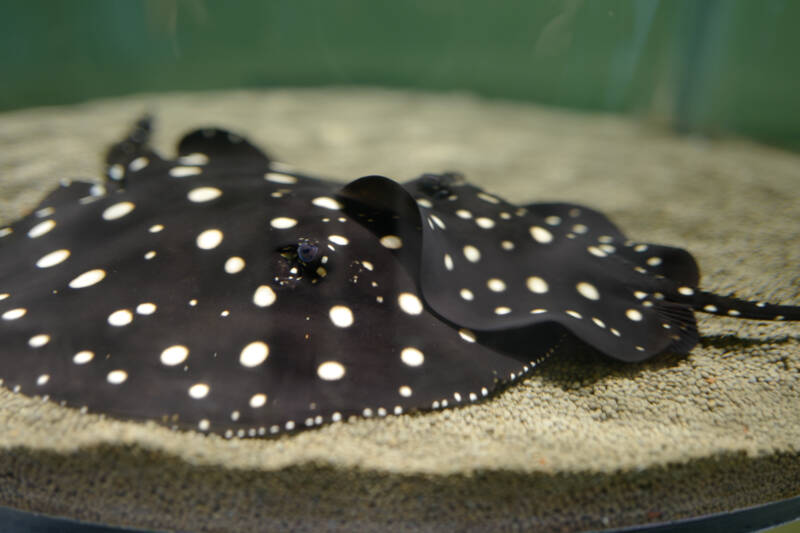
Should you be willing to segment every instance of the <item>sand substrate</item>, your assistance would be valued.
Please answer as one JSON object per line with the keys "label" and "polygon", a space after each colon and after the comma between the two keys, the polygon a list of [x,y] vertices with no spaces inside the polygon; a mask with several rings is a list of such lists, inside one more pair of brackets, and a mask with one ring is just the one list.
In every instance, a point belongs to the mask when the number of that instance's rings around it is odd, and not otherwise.
{"label": "sand substrate", "polygon": [[[271,440],[229,440],[145,424],[102,419],[0,389],[0,505],[113,524],[194,531],[365,531],[574,530],[667,520],[753,505],[800,494],[800,326],[790,323],[769,323],[700,316],[701,342],[688,358],[666,355],[638,366],[616,363],[571,343],[523,382],[486,402],[459,409],[339,424]],[[800,156],[742,141],[686,139],[621,117],[578,114],[455,94],[431,95],[379,90],[331,89],[140,96],[67,107],[25,110],[0,115],[0,223],[11,221],[34,207],[59,178],[99,177],[102,152],[145,110],[157,115],[156,146],[169,153],[183,131],[201,125],[225,126],[245,134],[279,160],[344,181],[377,172],[403,181],[426,171],[461,170],[471,180],[514,202],[561,200],[588,204],[609,214],[633,239],[685,247],[695,254],[704,273],[703,288],[800,305]]]}

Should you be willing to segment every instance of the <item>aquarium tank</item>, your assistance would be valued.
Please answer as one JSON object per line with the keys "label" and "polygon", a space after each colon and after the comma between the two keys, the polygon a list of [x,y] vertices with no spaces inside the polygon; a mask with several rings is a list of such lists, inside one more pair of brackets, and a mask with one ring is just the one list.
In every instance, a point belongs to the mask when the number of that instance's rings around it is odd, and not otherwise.
{"label": "aquarium tank", "polygon": [[798,63],[800,4],[786,0],[646,0],[438,1],[6,0],[0,22],[0,490],[0,529],[80,531],[554,531],[791,530],[800,515],[800,186],[800,67]]}

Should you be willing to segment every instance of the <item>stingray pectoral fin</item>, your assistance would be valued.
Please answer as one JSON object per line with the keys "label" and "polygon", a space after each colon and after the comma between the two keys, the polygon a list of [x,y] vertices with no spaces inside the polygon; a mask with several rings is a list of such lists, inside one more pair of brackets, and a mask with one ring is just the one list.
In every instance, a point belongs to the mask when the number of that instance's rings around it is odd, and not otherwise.
{"label": "stingray pectoral fin", "polygon": [[178,162],[188,166],[224,166],[229,169],[239,165],[253,167],[268,167],[270,160],[269,156],[240,135],[223,129],[215,128],[203,128],[190,132],[181,139],[178,144]]}
{"label": "stingray pectoral fin", "polygon": [[653,244],[635,243],[628,246],[623,246],[616,249],[615,253],[639,269],[644,269],[650,274],[666,277],[679,284],[690,286],[695,286],[699,283],[700,275],[699,267],[691,254],[680,248]]}
{"label": "stingray pectoral fin", "polygon": [[58,187],[45,196],[43,200],[38,204],[34,211],[38,218],[45,218],[51,211],[63,206],[68,206],[77,202],[90,203],[91,199],[103,195],[106,191],[103,185],[90,182],[75,180],[65,180],[60,183]]}
{"label": "stingray pectoral fin", "polygon": [[338,191],[335,199],[343,205],[343,211],[377,236],[381,245],[391,250],[409,273],[414,277],[415,283],[419,283],[420,268],[426,268],[420,253],[422,245],[421,222],[419,207],[409,193],[398,183],[385,177],[373,175],[360,178],[351,182]]}
{"label": "stingray pectoral fin", "polygon": [[601,243],[622,243],[627,239],[622,231],[606,216],[598,211],[578,204],[555,202],[541,202],[524,205],[524,209],[530,214],[543,220],[548,226],[564,228],[572,231],[577,234],[584,235],[595,240],[599,239]]}

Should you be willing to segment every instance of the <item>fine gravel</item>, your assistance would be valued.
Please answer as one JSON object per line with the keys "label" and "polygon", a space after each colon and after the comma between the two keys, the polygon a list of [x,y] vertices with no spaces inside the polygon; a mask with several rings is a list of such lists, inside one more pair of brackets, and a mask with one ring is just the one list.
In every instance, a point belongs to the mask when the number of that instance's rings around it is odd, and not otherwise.
{"label": "fine gravel", "polygon": [[[0,389],[0,505],[110,524],[192,531],[387,531],[581,530],[668,520],[748,506],[800,494],[800,327],[795,323],[749,321],[698,315],[702,340],[689,356],[663,355],[642,364],[616,363],[572,341],[523,381],[487,401],[459,409],[343,423],[273,439],[226,440],[193,432],[174,432],[155,424],[110,420]],[[800,156],[741,140],[684,138],[630,118],[600,114],[591,115],[478,98],[464,94],[428,94],[372,89],[335,88],[244,92],[144,95],[71,106],[22,110],[0,115],[0,227],[29,211],[60,178],[100,179],[103,152],[145,111],[157,116],[155,146],[169,155],[185,130],[212,124],[246,135],[277,159],[312,173],[343,181],[375,173],[405,181],[425,172],[456,170],[493,193],[517,203],[559,200],[585,204],[607,213],[632,239],[684,247],[695,255],[703,273],[703,289],[800,306]]]}

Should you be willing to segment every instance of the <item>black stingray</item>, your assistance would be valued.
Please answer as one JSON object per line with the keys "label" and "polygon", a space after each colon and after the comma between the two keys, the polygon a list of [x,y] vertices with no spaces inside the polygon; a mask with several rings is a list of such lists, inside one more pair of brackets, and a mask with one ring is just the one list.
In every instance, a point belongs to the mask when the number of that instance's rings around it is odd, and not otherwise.
{"label": "black stingray", "polygon": [[68,182],[47,196],[34,212],[0,231],[0,373],[5,387],[72,406],[125,418],[156,419],[172,426],[242,436],[273,434],[357,416],[378,416],[471,403],[527,373],[569,333],[612,358],[635,363],[666,351],[686,353],[699,341],[693,311],[768,320],[800,320],[800,307],[748,302],[700,291],[698,269],[690,253],[676,248],[630,242],[604,215],[581,206],[553,202],[516,206],[466,183],[456,174],[426,175],[404,184],[374,175],[343,185],[310,177],[273,162],[243,138],[215,128],[192,132],[180,142],[177,160],[165,160],[148,148],[150,121],[144,118],[129,137],[110,149],[106,184]]}

